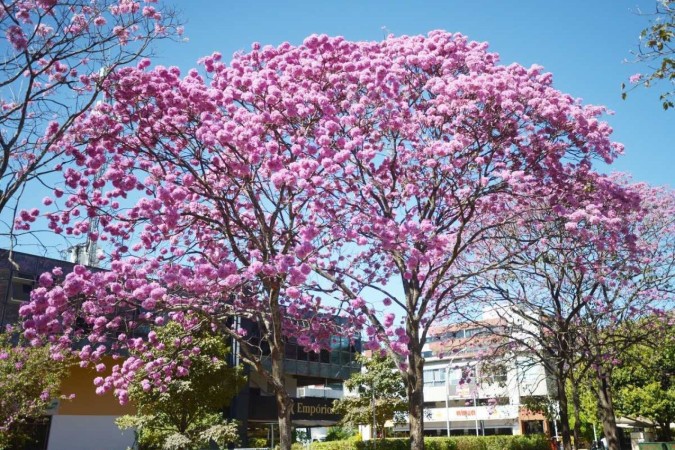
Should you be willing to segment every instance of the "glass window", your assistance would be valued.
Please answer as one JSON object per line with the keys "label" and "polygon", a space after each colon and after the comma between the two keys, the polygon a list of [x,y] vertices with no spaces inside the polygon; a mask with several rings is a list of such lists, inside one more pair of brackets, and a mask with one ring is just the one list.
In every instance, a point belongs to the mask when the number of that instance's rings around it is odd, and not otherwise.
{"label": "glass window", "polygon": [[445,368],[440,368],[436,369],[430,369],[424,371],[424,386],[439,386],[445,384]]}
{"label": "glass window", "polygon": [[17,301],[24,302],[30,300],[30,293],[33,289],[34,281],[32,277],[28,274],[18,273],[13,277],[12,282],[12,291],[11,296],[12,300]]}
{"label": "glass window", "polygon": [[339,349],[340,347],[340,337],[336,336],[332,336],[330,342],[331,349]]}
{"label": "glass window", "polygon": [[340,352],[341,356],[341,364],[345,365],[349,364],[350,360],[350,353],[348,352]]}
{"label": "glass window", "polygon": [[293,360],[297,359],[297,353],[296,355],[297,349],[297,345],[288,343],[285,346],[285,357],[289,359],[293,359]]}

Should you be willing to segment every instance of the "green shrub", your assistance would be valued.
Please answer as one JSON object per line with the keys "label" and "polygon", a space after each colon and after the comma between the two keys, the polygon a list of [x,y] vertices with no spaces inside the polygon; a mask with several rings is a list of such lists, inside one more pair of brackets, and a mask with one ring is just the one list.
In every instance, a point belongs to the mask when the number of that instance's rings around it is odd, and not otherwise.
{"label": "green shrub", "polygon": [[431,437],[429,438],[425,438],[425,448],[428,450],[457,450],[457,443],[455,439],[451,439],[440,437]]}
{"label": "green shrub", "polygon": [[249,445],[253,448],[264,448],[268,446],[268,439],[259,437],[249,438]]}
{"label": "green shrub", "polygon": [[490,437],[474,436],[459,436],[457,437],[446,438],[444,439],[455,440],[455,450],[487,450],[488,446],[486,441],[490,439]]}
{"label": "green shrub", "polygon": [[[546,437],[541,435],[531,436],[518,436],[501,435],[497,436],[484,436],[431,437],[425,438],[425,450],[549,450],[550,446]],[[312,450],[409,450],[409,441],[407,438],[390,439],[378,440],[375,447],[372,441],[353,442],[347,441],[338,441],[327,443],[318,443],[312,446]],[[330,446],[325,444],[335,444]]]}
{"label": "green shrub", "polygon": [[311,443],[311,450],[357,450],[356,443],[357,445],[357,441],[350,439],[346,440],[337,441],[315,442]]}
{"label": "green shrub", "polygon": [[356,450],[409,450],[409,439],[405,438],[396,438],[394,439],[378,439],[376,445],[373,445],[373,440],[366,441],[356,442]]}

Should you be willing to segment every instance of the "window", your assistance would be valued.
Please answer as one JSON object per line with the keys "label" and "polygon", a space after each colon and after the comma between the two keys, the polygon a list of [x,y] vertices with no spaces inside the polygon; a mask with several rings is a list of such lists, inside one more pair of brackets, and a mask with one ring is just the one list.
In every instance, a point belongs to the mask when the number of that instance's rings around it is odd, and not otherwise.
{"label": "window", "polygon": [[341,358],[341,363],[342,365],[346,365],[350,363],[350,354],[347,352],[340,352]]}
{"label": "window", "polygon": [[477,381],[475,366],[462,366],[458,367],[452,367],[449,372],[449,384],[451,387],[451,391],[455,393],[458,396],[467,398],[471,396],[470,393],[475,388]]}
{"label": "window", "polygon": [[424,373],[424,386],[440,386],[445,384],[445,368],[440,368],[438,369],[434,369],[424,370],[423,375]]}
{"label": "window", "polygon": [[507,368],[501,365],[489,367],[481,374],[483,378],[482,381],[486,384],[505,384],[507,381]]}
{"label": "window", "polygon": [[478,328],[474,329],[470,329],[464,330],[464,337],[467,338],[472,337],[476,335],[480,334],[484,331],[482,329]]}
{"label": "window", "polygon": [[285,358],[295,360],[297,359],[297,345],[293,343],[286,343],[285,348]]}
{"label": "window", "polygon": [[33,277],[28,274],[18,273],[12,279],[12,300],[17,301],[25,302],[30,300],[30,293],[32,290],[34,285],[34,281]]}
{"label": "window", "polygon": [[341,364],[340,357],[340,352],[336,350],[334,350],[330,352],[330,362],[333,364]]}

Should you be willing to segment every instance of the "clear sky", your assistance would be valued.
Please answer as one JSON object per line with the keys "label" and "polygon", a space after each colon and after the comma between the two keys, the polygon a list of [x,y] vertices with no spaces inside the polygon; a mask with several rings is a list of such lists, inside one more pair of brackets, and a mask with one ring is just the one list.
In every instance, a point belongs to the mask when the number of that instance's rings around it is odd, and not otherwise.
{"label": "clear sky", "polygon": [[488,41],[492,51],[499,53],[504,64],[517,62],[523,65],[540,64],[553,73],[556,87],[588,103],[608,106],[616,114],[606,118],[615,129],[614,139],[626,145],[626,153],[609,169],[632,173],[634,180],[675,186],[675,152],[672,145],[675,132],[675,110],[664,112],[658,99],[659,88],[633,90],[626,101],[621,99],[621,85],[632,74],[645,71],[645,67],[631,63],[631,51],[636,50],[640,30],[648,25],[648,17],[637,14],[654,12],[655,1],[620,0],[578,0],[556,1],[527,0],[361,1],[346,0],[334,1],[268,1],[172,0],[174,6],[182,12],[188,41],[180,44],[166,43],[157,49],[156,64],[180,66],[186,72],[202,56],[219,50],[227,61],[235,51],[248,50],[253,42],[276,45],[286,41],[297,44],[312,33],[344,36],[351,40],[380,40],[387,34],[403,35],[422,34],[437,29],[463,33],[473,40]]}

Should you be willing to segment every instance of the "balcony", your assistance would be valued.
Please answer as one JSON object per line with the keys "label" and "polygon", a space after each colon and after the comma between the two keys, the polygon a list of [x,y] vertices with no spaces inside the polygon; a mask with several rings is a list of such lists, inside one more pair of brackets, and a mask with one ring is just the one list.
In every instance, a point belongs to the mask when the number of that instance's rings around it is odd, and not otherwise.
{"label": "balcony", "polygon": [[[474,421],[477,420],[489,421],[496,420],[516,420],[519,416],[519,407],[516,405],[498,405],[496,406],[479,406],[474,408],[473,406],[459,407],[454,407],[448,408],[450,422]],[[445,408],[430,408],[425,410],[425,422],[445,422],[448,417]]]}
{"label": "balcony", "polygon": [[313,397],[318,398],[339,399],[343,399],[343,391],[338,389],[328,389],[316,388],[302,387],[297,389],[297,398]]}

